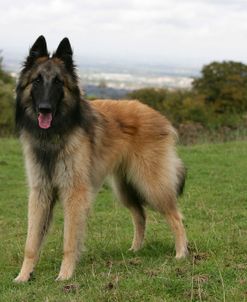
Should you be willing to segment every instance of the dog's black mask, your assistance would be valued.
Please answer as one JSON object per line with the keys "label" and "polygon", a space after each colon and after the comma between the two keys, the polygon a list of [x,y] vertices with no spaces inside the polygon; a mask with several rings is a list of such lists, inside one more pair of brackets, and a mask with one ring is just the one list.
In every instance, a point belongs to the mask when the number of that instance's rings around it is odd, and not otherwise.
{"label": "dog's black mask", "polygon": [[45,38],[41,35],[36,41],[31,48],[28,56],[24,64],[17,87],[16,118],[16,124],[18,129],[25,129],[39,136],[44,134],[63,133],[82,122],[80,109],[81,99],[75,68],[72,57],[73,53],[68,38],[64,38],[60,43],[55,53],[50,57],[48,52]]}

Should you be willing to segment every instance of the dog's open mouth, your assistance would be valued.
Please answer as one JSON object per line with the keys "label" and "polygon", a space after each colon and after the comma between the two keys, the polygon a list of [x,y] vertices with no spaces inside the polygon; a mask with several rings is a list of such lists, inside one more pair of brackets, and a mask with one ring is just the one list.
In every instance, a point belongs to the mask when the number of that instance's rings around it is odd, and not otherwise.
{"label": "dog's open mouth", "polygon": [[52,117],[52,113],[50,112],[39,112],[38,115],[38,119],[39,127],[43,129],[47,129],[51,127]]}

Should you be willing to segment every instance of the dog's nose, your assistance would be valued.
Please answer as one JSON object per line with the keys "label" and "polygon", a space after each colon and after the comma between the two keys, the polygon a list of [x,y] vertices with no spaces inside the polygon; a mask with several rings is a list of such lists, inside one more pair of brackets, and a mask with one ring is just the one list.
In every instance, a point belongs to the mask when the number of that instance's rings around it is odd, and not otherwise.
{"label": "dog's nose", "polygon": [[42,112],[47,113],[45,112],[50,112],[51,110],[52,109],[50,104],[45,102],[41,103],[40,103],[38,107],[39,111]]}

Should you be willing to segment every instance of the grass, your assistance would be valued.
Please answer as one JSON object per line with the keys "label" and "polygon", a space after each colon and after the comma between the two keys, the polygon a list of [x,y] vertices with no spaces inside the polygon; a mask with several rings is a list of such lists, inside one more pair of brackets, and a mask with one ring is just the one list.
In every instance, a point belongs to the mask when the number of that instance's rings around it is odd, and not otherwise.
{"label": "grass", "polygon": [[247,301],[247,186],[247,141],[220,144],[206,144],[179,148],[179,152],[188,168],[188,176],[185,193],[179,202],[185,217],[185,222],[190,244],[190,255],[186,260],[178,261],[174,259],[174,243],[171,233],[160,215],[152,211],[148,211],[148,225],[145,243],[142,250],[135,254],[128,251],[132,238],[132,227],[129,213],[116,202],[108,189],[105,186],[99,194],[90,217],[86,245],[87,249],[83,254],[73,279],[67,282],[59,283],[54,281],[60,265],[62,254],[62,229],[63,219],[61,205],[56,206],[54,222],[43,247],[41,257],[35,272],[34,279],[26,284],[15,284],[11,281],[17,274],[22,262],[26,230],[27,189],[20,145],[16,139],[0,139],[0,146],[0,270],[1,276],[0,301],[14,301],[29,302],[33,301],[56,302],[71,301],[75,302],[102,301],[151,301],[155,302],[168,301]]}

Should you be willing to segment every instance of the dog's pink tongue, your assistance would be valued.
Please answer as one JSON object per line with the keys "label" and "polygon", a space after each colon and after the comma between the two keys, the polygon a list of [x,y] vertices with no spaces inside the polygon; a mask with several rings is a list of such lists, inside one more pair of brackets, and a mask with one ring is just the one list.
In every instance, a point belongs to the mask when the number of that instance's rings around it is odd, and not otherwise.
{"label": "dog's pink tongue", "polygon": [[46,129],[50,128],[52,119],[52,114],[50,113],[39,113],[38,117],[39,127],[45,129]]}

